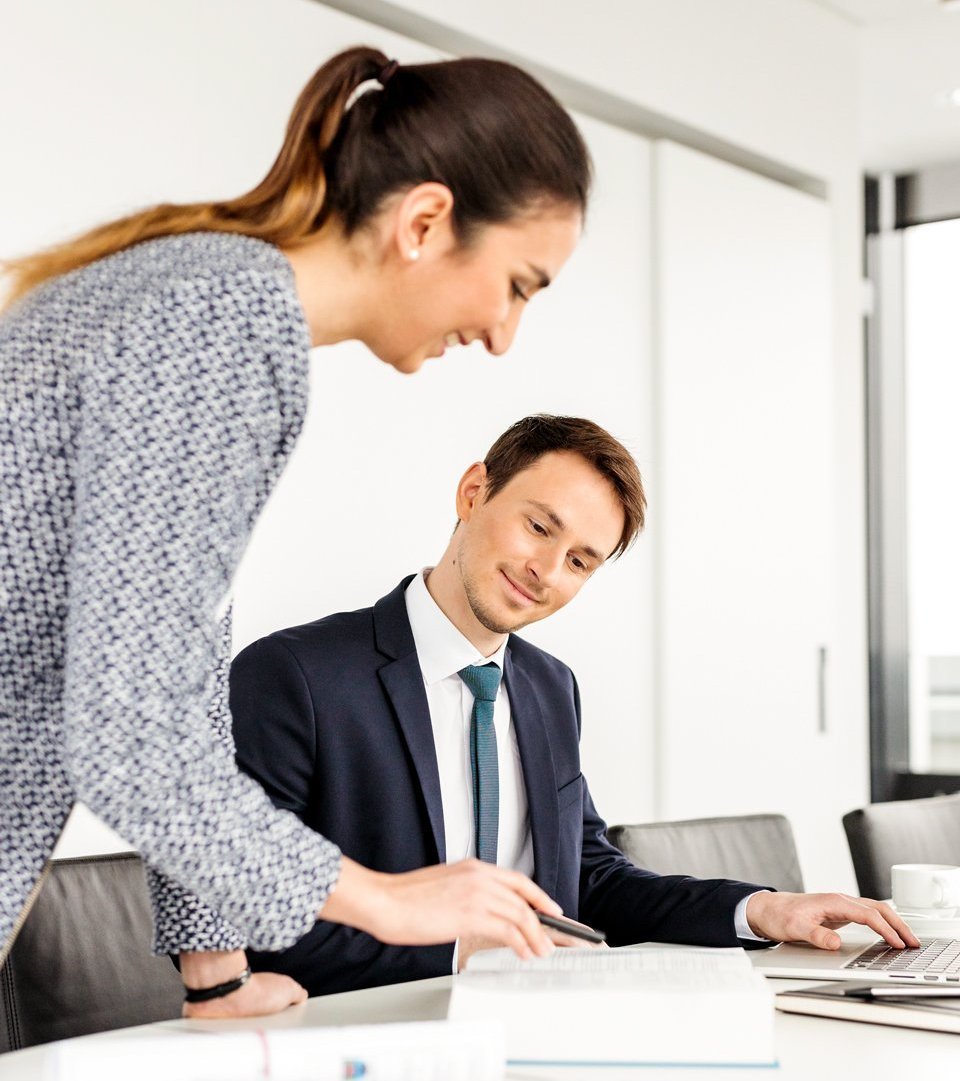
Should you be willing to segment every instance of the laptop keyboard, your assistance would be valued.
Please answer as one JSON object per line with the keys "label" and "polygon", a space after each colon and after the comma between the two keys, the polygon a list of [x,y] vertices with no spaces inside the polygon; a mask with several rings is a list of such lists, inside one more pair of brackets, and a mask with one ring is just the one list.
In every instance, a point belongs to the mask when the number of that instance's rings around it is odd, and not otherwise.
{"label": "laptop keyboard", "polygon": [[921,978],[928,981],[960,983],[960,939],[921,939],[919,948],[894,949],[881,940],[848,963],[843,967],[868,973],[879,972],[898,978]]}

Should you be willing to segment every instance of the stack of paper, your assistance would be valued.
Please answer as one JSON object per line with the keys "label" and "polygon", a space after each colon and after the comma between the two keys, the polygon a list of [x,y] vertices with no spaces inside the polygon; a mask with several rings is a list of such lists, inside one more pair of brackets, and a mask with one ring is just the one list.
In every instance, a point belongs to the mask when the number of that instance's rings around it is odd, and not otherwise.
{"label": "stack of paper", "polygon": [[54,1081],[264,1081],[342,1081],[346,1077],[375,1081],[502,1081],[505,1065],[502,1031],[497,1024],[425,1022],[417,1023],[240,1032],[167,1033],[150,1036],[118,1033],[103,1037],[64,1041],[51,1049],[52,1063],[48,1077]]}
{"label": "stack of paper", "polygon": [[507,951],[489,951],[472,957],[465,973],[455,980],[449,1014],[452,1020],[492,1019],[504,1022],[508,1061],[518,1064],[697,1064],[775,1066],[773,994],[742,950],[665,947],[635,947],[618,949],[559,949],[548,958],[522,962]]}

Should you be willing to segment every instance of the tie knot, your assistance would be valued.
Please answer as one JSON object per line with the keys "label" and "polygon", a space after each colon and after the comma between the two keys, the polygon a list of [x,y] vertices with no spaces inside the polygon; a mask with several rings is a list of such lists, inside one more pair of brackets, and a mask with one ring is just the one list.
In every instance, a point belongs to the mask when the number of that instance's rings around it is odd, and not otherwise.
{"label": "tie knot", "polygon": [[458,672],[458,674],[476,699],[491,702],[495,701],[502,674],[499,666],[492,662],[482,666],[468,666]]}

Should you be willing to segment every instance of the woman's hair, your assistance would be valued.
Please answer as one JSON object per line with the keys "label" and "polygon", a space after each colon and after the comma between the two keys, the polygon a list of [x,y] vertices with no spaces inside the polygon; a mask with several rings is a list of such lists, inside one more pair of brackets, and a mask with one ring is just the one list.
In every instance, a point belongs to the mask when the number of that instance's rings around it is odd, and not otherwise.
{"label": "woman's hair", "polygon": [[[280,244],[293,244],[310,236],[333,217],[348,236],[368,222],[389,195],[428,181],[444,183],[454,195],[453,224],[461,243],[467,243],[477,226],[505,221],[540,204],[567,204],[585,211],[591,172],[588,151],[572,119],[551,94],[532,77],[511,64],[485,59],[463,59],[399,67],[378,50],[357,46],[332,57],[315,73],[297,99],[279,154],[265,178],[251,191],[228,201],[157,205],[104,225],[49,250],[8,262],[12,301],[48,279],[150,238],[196,231],[239,233]],[[351,103],[357,89],[383,75],[383,83],[362,93]]]}
{"label": "woman's hair", "polygon": [[620,538],[610,558],[620,557],[631,545],[645,525],[646,498],[639,468],[628,450],[613,436],[594,422],[583,418],[537,414],[525,418],[515,423],[496,440],[483,460],[486,467],[485,500],[490,501],[519,473],[535,464],[545,453],[568,452],[577,454],[590,464],[613,488],[624,514],[624,523]]}

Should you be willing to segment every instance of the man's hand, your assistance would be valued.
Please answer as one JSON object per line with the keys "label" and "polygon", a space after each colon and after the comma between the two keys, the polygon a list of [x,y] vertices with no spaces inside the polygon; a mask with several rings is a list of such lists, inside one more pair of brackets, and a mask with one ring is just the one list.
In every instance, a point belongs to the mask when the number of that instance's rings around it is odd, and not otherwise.
{"label": "man's hand", "polygon": [[[458,971],[464,971],[470,957],[475,953],[500,947],[501,943],[478,936],[466,936],[459,939],[457,954]],[[568,948],[607,948],[607,944],[603,942],[599,943],[591,942],[548,928],[543,929],[555,947]]]}
{"label": "man's hand", "polygon": [[[225,996],[200,1003],[184,1003],[182,1014],[185,1018],[208,1019],[226,1019],[258,1016],[276,1013],[307,1000],[308,995],[305,989],[288,976],[272,973],[254,973],[241,988]],[[186,988],[191,989],[211,987],[235,979],[246,967],[247,963],[244,951],[211,951],[200,953],[184,953],[180,955],[181,974]]]}
{"label": "man's hand", "polygon": [[562,915],[560,907],[524,874],[471,859],[394,875],[374,872],[343,856],[340,878],[320,912],[320,918],[356,927],[387,943],[401,945],[422,945],[452,942],[464,936],[478,936],[514,950],[522,958],[547,955],[554,947],[536,917],[535,909],[551,915]]}
{"label": "man's hand", "polygon": [[919,942],[906,923],[887,904],[867,898],[852,897],[840,894],[809,894],[761,892],[754,895],[747,902],[746,919],[756,935],[776,941],[807,942],[822,949],[835,950],[841,946],[841,939],[834,929],[853,922],[869,927],[894,948],[917,947]]}

